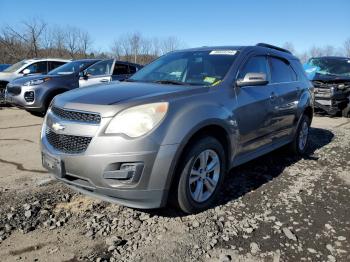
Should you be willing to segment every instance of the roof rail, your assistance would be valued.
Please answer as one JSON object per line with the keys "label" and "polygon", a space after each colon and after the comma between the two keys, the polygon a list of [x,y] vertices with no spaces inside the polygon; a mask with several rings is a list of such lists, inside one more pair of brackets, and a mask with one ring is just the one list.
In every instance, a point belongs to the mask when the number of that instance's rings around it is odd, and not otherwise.
{"label": "roof rail", "polygon": [[273,49],[284,52],[291,54],[293,54],[288,50],[283,48],[268,44],[264,43],[259,43],[255,45],[257,46],[264,47]]}

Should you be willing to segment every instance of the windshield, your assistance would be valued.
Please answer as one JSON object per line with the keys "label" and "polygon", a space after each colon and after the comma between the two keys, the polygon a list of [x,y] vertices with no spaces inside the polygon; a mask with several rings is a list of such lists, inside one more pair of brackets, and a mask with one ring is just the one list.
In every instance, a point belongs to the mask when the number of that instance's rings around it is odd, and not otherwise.
{"label": "windshield", "polygon": [[28,63],[26,60],[21,60],[23,61],[18,62],[7,68],[2,72],[12,73],[16,72],[18,70]]}
{"label": "windshield", "polygon": [[237,57],[237,51],[233,50],[213,50],[209,51],[187,51],[170,53],[158,59],[135,73],[128,81],[153,82],[168,84],[177,84],[200,85],[212,86],[220,83],[224,78],[236,57]]}
{"label": "windshield", "polygon": [[312,58],[307,64],[313,66],[317,67],[317,68],[316,72],[320,74],[327,75],[346,76],[350,76],[350,59],[346,59],[326,58]]}
{"label": "windshield", "polygon": [[79,72],[85,68],[89,65],[93,63],[92,61],[74,61],[65,64],[61,66],[56,68],[48,73],[50,75],[63,75],[75,73]]}

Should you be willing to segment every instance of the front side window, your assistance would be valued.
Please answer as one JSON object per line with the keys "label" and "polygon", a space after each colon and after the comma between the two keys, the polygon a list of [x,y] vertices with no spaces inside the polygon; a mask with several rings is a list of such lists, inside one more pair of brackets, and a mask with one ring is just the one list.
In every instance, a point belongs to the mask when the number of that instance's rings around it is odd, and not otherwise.
{"label": "front side window", "polygon": [[135,66],[133,66],[129,65],[129,74],[133,74],[137,71]]}
{"label": "front side window", "polygon": [[272,57],[270,57],[271,78],[271,83],[276,83],[289,82],[296,81],[296,77],[295,73],[287,61],[278,58]]}
{"label": "front side window", "polygon": [[211,86],[220,83],[224,78],[238,55],[236,50],[211,50],[207,51],[187,51],[175,52],[165,55],[148,65],[139,70],[131,77],[129,81],[152,82],[168,84],[198,85]]}
{"label": "front side window", "polygon": [[111,75],[111,72],[114,60],[112,59],[108,60],[107,60],[99,62],[91,66],[87,69],[86,70],[87,75],[95,76],[104,75]]}
{"label": "front side window", "polygon": [[47,62],[45,61],[41,62],[37,62],[32,64],[25,68],[25,69],[29,69],[30,70],[30,74],[39,74],[46,73],[47,71]]}
{"label": "front side window", "polygon": [[237,79],[244,79],[245,75],[248,73],[262,73],[266,74],[267,79],[268,77],[268,67],[267,60],[265,56],[257,56],[250,58],[248,61],[239,72]]}

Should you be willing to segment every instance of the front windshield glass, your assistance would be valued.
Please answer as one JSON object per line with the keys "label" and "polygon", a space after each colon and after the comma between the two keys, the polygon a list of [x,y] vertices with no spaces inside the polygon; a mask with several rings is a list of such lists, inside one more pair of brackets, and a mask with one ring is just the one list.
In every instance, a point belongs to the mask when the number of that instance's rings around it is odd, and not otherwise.
{"label": "front windshield glass", "polygon": [[3,72],[12,73],[16,72],[18,70],[23,67],[23,66],[27,64],[27,61],[26,60],[22,60],[22,61],[16,63],[5,69]]}
{"label": "front windshield glass", "polygon": [[326,58],[312,58],[308,63],[309,65],[317,67],[317,73],[325,75],[346,76],[350,76],[350,59],[346,59]]}
{"label": "front windshield glass", "polygon": [[210,50],[208,51],[192,51],[174,52],[163,56],[140,70],[133,75],[129,81],[152,82],[168,84],[177,84],[200,85],[212,86],[220,83],[224,78],[237,56],[237,51],[233,50]]}
{"label": "front windshield glass", "polygon": [[87,66],[93,63],[90,61],[72,61],[74,62],[67,63],[61,66],[56,68],[48,73],[50,75],[63,75],[75,73],[79,72]]}

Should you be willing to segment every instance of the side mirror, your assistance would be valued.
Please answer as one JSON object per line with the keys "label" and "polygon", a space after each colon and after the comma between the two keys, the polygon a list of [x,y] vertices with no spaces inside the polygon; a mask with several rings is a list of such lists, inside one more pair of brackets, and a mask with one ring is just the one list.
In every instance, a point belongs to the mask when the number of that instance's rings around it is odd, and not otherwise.
{"label": "side mirror", "polygon": [[25,69],[22,71],[23,75],[27,75],[30,74],[30,70],[29,69]]}
{"label": "side mirror", "polygon": [[79,73],[79,76],[84,79],[87,80],[89,76],[90,75],[86,72],[88,71],[83,71]]}
{"label": "side mirror", "polygon": [[239,79],[236,81],[236,85],[240,87],[247,86],[255,86],[264,85],[268,84],[268,82],[266,74],[262,73],[247,73],[244,77],[244,79]]}

